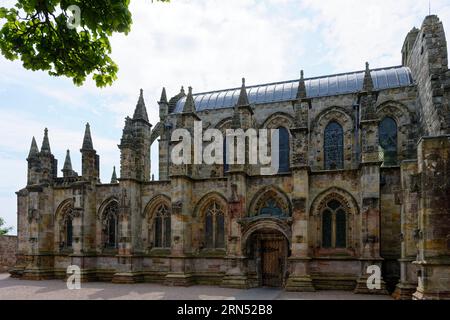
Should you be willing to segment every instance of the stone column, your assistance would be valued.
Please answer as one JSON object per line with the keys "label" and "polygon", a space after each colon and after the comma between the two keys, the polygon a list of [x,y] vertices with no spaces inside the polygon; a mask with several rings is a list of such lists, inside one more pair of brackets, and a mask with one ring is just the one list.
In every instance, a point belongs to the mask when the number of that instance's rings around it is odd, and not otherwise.
{"label": "stone column", "polygon": [[387,294],[384,282],[381,277],[381,284],[380,289],[369,289],[367,283],[368,278],[371,274],[367,274],[368,267],[374,265],[378,267],[381,272],[383,260],[380,255],[380,164],[378,150],[378,120],[374,119],[370,108],[366,108],[365,113],[368,120],[361,120],[361,127],[362,162],[360,168],[361,207],[360,222],[361,238],[360,249],[361,247],[360,258],[361,272],[355,289],[355,293]]}
{"label": "stone column", "polygon": [[418,268],[418,283],[417,290],[413,295],[413,299],[450,299],[450,201],[450,136],[422,138],[418,146],[418,172],[420,176],[420,201],[417,236],[418,242],[418,254],[415,263]]}
{"label": "stone column", "polygon": [[315,291],[310,274],[309,267],[311,259],[309,249],[309,211],[308,207],[309,199],[309,171],[308,160],[309,110],[311,107],[311,101],[306,97],[306,93],[302,70],[299,86],[298,100],[293,102],[293,107],[295,115],[294,123],[291,129],[292,141],[292,153],[290,167],[292,171],[294,189],[292,194],[293,210],[292,215],[293,221],[292,226],[291,255],[288,259],[289,263],[289,276],[286,285],[286,290],[291,291]]}
{"label": "stone column", "polygon": [[[170,263],[170,272],[166,275],[165,284],[175,286],[190,286],[194,281],[192,274],[193,270],[189,256],[191,249],[191,220],[193,208],[192,207],[192,181],[187,175],[171,176],[171,186],[172,192],[171,196],[172,202],[171,229],[172,227],[172,241]],[[183,168],[179,168],[179,170],[175,169],[172,171],[180,173],[184,172]]]}
{"label": "stone column", "polygon": [[225,287],[247,289],[250,285],[248,279],[245,253],[243,251],[246,244],[242,242],[242,228],[240,222],[242,218],[245,218],[246,198],[246,177],[245,172],[239,171],[233,171],[236,166],[232,165],[230,171],[228,180],[229,200],[228,220],[229,226],[229,232],[227,238],[227,271],[224,277],[221,285]]}
{"label": "stone column", "polygon": [[401,165],[401,184],[402,188],[401,197],[401,258],[399,259],[400,265],[400,280],[396,287],[393,297],[400,300],[410,300],[417,287],[417,275],[416,266],[411,263],[416,259],[417,251],[415,232],[417,229],[417,224],[419,200],[419,196],[418,192],[420,187],[418,184],[417,173],[417,160],[411,161],[403,161]]}
{"label": "stone column", "polygon": [[308,238],[309,211],[307,207],[309,188],[309,173],[307,168],[293,168],[293,183],[294,187],[293,198],[293,221],[292,228],[291,251],[291,255],[288,259],[290,268],[289,275],[286,286],[286,290],[291,291],[308,292],[315,291],[310,274],[309,267],[311,259],[309,251],[309,236]]}
{"label": "stone column", "polygon": [[117,271],[113,278],[113,283],[134,283],[143,281],[142,268],[142,260],[139,254],[141,240],[140,225],[141,221],[140,188],[138,182],[130,180],[125,180],[120,182],[122,187],[119,203],[118,214],[118,240]]}
{"label": "stone column", "polygon": [[93,191],[94,186],[93,186],[88,182],[80,182],[75,185],[73,192],[73,219],[72,223],[73,231],[73,252],[71,255],[71,264],[80,267],[81,277],[81,282],[97,280],[96,279],[95,240],[95,230],[92,226],[95,222],[96,218],[95,191]]}
{"label": "stone column", "polygon": [[53,242],[53,227],[52,229],[53,219],[52,192],[47,186],[33,186],[28,188],[28,215],[30,251],[30,257],[23,273],[23,278],[28,279],[37,280],[50,279],[54,277]]}

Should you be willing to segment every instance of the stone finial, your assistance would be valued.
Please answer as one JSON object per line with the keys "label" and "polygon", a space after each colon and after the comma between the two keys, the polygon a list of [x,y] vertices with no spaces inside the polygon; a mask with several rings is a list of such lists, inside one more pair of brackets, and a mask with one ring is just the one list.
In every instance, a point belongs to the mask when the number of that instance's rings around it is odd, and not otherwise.
{"label": "stone finial", "polygon": [[191,113],[196,111],[195,107],[195,103],[193,98],[192,87],[189,87],[188,90],[188,94],[183,108],[183,112],[186,113]]}
{"label": "stone finial", "polygon": [[306,90],[306,88],[304,78],[304,72],[302,69],[300,73],[300,77],[297,94],[296,98],[299,99],[303,99],[307,97]]}
{"label": "stone finial", "polygon": [[63,172],[67,171],[68,172],[72,172],[72,167],[70,154],[70,150],[67,150],[66,153],[66,155],[62,171]]}
{"label": "stone finial", "polygon": [[80,150],[94,150],[92,140],[89,123],[87,123],[85,128],[85,132],[83,140],[82,149]]}
{"label": "stone finial", "polygon": [[147,122],[149,122],[148,116],[144,100],[143,95],[143,89],[140,89],[140,93],[136,107],[134,112],[133,119],[134,120],[144,120]]}
{"label": "stone finial", "polygon": [[111,184],[119,183],[118,182],[116,171],[116,167],[114,165],[113,170],[113,171],[111,179]]}
{"label": "stone finial", "polygon": [[46,127],[44,131],[44,136],[41,148],[41,153],[49,153],[50,155],[51,151],[49,141],[48,134],[48,130]]}
{"label": "stone finial", "polygon": [[39,150],[34,136],[33,136],[30,149],[28,156],[28,158],[30,158],[37,157],[39,154]]}
{"label": "stone finial", "polygon": [[160,100],[159,103],[163,103],[167,104],[168,102],[167,98],[166,91],[165,87],[163,87]]}
{"label": "stone finial", "polygon": [[181,86],[180,93],[180,94],[185,95],[185,91],[183,86]]}
{"label": "stone finial", "polygon": [[371,76],[371,74],[368,61],[367,63],[366,61],[366,65],[364,79],[363,86],[362,90],[368,92],[373,91],[374,87],[373,80]]}
{"label": "stone finial", "polygon": [[245,78],[242,78],[242,83],[240,92],[237,104],[239,106],[247,106],[250,104],[249,101],[246,88],[245,82]]}

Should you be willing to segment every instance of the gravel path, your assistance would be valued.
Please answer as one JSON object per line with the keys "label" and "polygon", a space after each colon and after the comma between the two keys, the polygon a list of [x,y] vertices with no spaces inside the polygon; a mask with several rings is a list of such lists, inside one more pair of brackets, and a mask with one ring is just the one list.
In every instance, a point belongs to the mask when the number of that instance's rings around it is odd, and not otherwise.
{"label": "gravel path", "polygon": [[81,283],[81,290],[68,290],[65,282],[60,280],[33,281],[10,278],[8,273],[2,273],[0,277],[0,300],[28,299],[37,300],[52,300],[56,299],[81,300],[113,299],[126,300],[205,300],[274,300],[278,299],[287,300],[312,300],[316,299],[323,300],[335,299],[340,300],[391,300],[391,296],[356,295],[351,292],[335,291],[320,291],[313,293],[300,293],[286,292],[280,289],[264,288],[258,288],[246,290],[224,288],[209,286],[172,287],[149,283],[129,284],[116,284],[104,282],[97,282]]}

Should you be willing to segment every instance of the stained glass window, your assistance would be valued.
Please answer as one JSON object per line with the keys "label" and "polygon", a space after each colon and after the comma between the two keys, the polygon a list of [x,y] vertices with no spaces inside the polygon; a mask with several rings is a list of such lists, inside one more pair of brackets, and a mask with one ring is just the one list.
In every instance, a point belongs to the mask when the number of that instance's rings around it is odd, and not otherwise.
{"label": "stained glass window", "polygon": [[384,165],[393,165],[397,164],[397,125],[395,121],[389,117],[385,117],[381,122],[379,126],[379,143],[380,145],[382,158]]}
{"label": "stained glass window", "polygon": [[347,221],[346,212],[339,201],[333,200],[328,202],[326,207],[322,213],[322,248],[346,248],[347,240],[346,241],[347,233]]}
{"label": "stained glass window", "polygon": [[154,242],[156,248],[171,248],[171,219],[170,212],[166,204],[160,204],[156,210],[154,221]]}
{"label": "stained glass window", "polygon": [[269,198],[265,203],[263,207],[261,208],[259,213],[260,215],[275,216],[282,216],[283,214],[282,210],[278,205],[274,198]]}
{"label": "stained glass window", "polygon": [[205,219],[205,242],[206,248],[225,248],[225,238],[224,213],[221,207],[218,203],[214,201],[210,204],[206,210]]}
{"label": "stained glass window", "polygon": [[289,143],[289,133],[287,129],[283,127],[280,127],[279,130],[279,173],[289,172],[289,166],[290,168],[289,159],[290,148]]}
{"label": "stained glass window", "polygon": [[324,140],[325,167],[325,170],[343,169],[343,129],[341,125],[336,122],[330,122],[325,129]]}

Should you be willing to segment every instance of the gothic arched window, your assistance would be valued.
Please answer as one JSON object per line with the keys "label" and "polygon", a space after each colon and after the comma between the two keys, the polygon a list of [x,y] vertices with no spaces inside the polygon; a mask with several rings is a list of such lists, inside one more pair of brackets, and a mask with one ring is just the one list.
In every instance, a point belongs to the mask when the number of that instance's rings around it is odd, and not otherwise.
{"label": "gothic arched window", "polygon": [[59,234],[59,238],[60,244],[59,242],[60,249],[71,249],[73,242],[73,220],[74,216],[73,207],[72,203],[67,203],[61,210],[59,214]]}
{"label": "gothic arched window", "polygon": [[325,166],[325,170],[343,169],[343,147],[344,149],[343,129],[341,125],[333,121],[328,124],[325,130],[324,137],[324,152]]}
{"label": "gothic arched window", "polygon": [[170,211],[167,205],[162,204],[157,207],[154,220],[154,242],[156,248],[171,248],[171,218]]}
{"label": "gothic arched window", "polygon": [[289,163],[290,150],[289,139],[289,133],[287,129],[283,127],[279,127],[281,128],[278,128],[279,132],[279,173],[284,173],[289,171],[290,164]]}
{"label": "gothic arched window", "polygon": [[389,117],[385,117],[381,122],[379,126],[379,146],[380,144],[382,158],[385,165],[393,165],[397,164],[397,124],[393,119]]}
{"label": "gothic arched window", "polygon": [[223,209],[220,204],[214,201],[206,208],[205,217],[205,244],[206,248],[225,248],[225,234],[224,217],[224,213]]}
{"label": "gothic arched window", "polygon": [[118,248],[118,203],[114,201],[108,204],[104,211],[104,222],[103,220],[104,228],[103,230],[104,234],[104,246],[107,248]]}
{"label": "gothic arched window", "polygon": [[326,207],[322,213],[322,248],[346,248],[347,240],[346,241],[347,233],[347,215],[345,210],[340,202],[336,200],[331,200],[333,201],[328,202]]}

